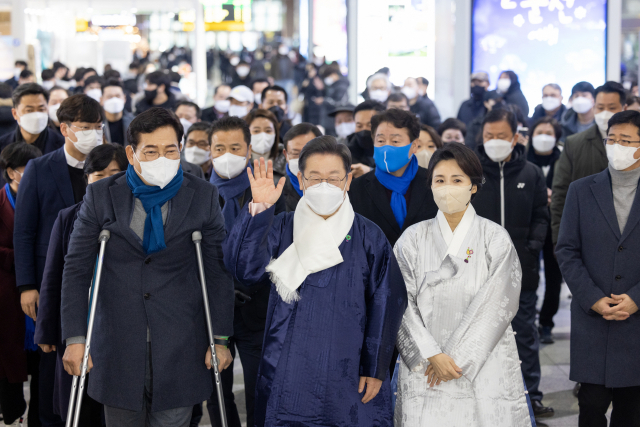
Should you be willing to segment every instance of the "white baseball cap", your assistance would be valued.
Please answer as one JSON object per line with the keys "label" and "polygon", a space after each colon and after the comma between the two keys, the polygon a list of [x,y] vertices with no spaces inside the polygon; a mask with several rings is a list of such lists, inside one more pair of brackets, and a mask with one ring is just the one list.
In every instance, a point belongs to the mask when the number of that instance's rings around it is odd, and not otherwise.
{"label": "white baseball cap", "polygon": [[254,95],[252,90],[246,86],[240,85],[233,88],[230,93],[229,98],[232,98],[240,102],[247,102],[254,103]]}

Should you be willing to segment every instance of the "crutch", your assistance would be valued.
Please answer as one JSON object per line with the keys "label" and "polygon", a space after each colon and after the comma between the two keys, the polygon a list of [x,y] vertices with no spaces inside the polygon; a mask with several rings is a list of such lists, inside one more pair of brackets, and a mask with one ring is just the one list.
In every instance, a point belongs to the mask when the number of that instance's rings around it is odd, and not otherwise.
{"label": "crutch", "polygon": [[195,245],[201,284],[204,302],[205,312],[211,351],[212,355],[212,365],[214,372],[217,393],[217,397],[220,410],[221,423],[222,427],[226,427],[228,426],[227,422],[223,391],[218,368],[218,361],[214,344],[214,339],[211,322],[211,317],[205,278],[203,263],[201,248],[202,235],[200,231],[196,231],[192,233],[192,239]]}
{"label": "crutch", "polygon": [[[91,340],[96,309],[102,270],[103,261],[106,244],[110,237],[110,232],[105,229],[100,233],[99,237],[100,247],[93,287],[93,296],[90,308],[90,313],[86,338],[84,354],[81,369],[81,377],[74,376],[73,379],[68,411],[66,422],[66,427],[71,427],[73,419],[73,427],[77,427],[79,422],[81,406],[83,397],[89,357]],[[78,387],[78,379],[80,379],[80,383]],[[76,402],[76,394],[77,396],[77,405]]]}

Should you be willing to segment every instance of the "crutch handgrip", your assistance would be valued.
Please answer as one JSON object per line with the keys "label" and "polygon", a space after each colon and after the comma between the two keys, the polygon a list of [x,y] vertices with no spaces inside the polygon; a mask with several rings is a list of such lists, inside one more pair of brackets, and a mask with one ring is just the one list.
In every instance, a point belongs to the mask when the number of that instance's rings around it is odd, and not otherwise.
{"label": "crutch handgrip", "polygon": [[202,240],[202,233],[199,231],[194,231],[192,234],[192,241],[195,242],[201,242]]}
{"label": "crutch handgrip", "polygon": [[105,242],[109,240],[110,238],[110,231],[105,229],[103,230],[102,230],[99,236],[99,241],[102,242],[104,241]]}

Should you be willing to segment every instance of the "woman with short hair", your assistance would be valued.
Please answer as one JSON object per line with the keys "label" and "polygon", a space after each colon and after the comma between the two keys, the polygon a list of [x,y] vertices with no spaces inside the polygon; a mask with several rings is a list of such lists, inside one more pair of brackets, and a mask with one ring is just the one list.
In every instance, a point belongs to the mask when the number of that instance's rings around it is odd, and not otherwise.
{"label": "woman with short hair", "polygon": [[400,365],[395,421],[395,426],[454,426],[489,425],[501,427],[527,427],[532,426],[511,321],[517,312],[522,274],[517,254],[507,232],[497,224],[477,215],[470,201],[483,185],[482,167],[476,155],[467,147],[458,143],[448,143],[434,153],[429,165],[428,181],[439,209],[436,218],[418,223],[405,231],[396,244],[394,250],[406,284],[409,302],[398,336],[397,345],[402,361]]}

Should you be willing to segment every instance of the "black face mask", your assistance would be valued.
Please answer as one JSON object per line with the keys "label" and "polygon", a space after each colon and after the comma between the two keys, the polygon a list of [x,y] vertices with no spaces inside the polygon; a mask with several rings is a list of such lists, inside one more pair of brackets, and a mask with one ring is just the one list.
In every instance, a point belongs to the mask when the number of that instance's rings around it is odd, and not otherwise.
{"label": "black face mask", "polygon": [[485,92],[487,90],[482,86],[474,86],[472,87],[471,88],[471,93],[474,99],[477,100],[482,100]]}
{"label": "black face mask", "polygon": [[363,149],[371,152],[371,155],[373,155],[373,143],[372,134],[370,130],[365,130],[355,133],[356,143]]}
{"label": "black face mask", "polygon": [[270,108],[269,107],[269,111],[273,113],[276,117],[276,118],[279,124],[283,122],[285,117],[285,113],[283,109],[278,106],[274,106]]}
{"label": "black face mask", "polygon": [[154,100],[156,98],[157,94],[157,89],[153,89],[155,90],[145,90],[145,94],[144,97],[145,101],[150,102]]}

